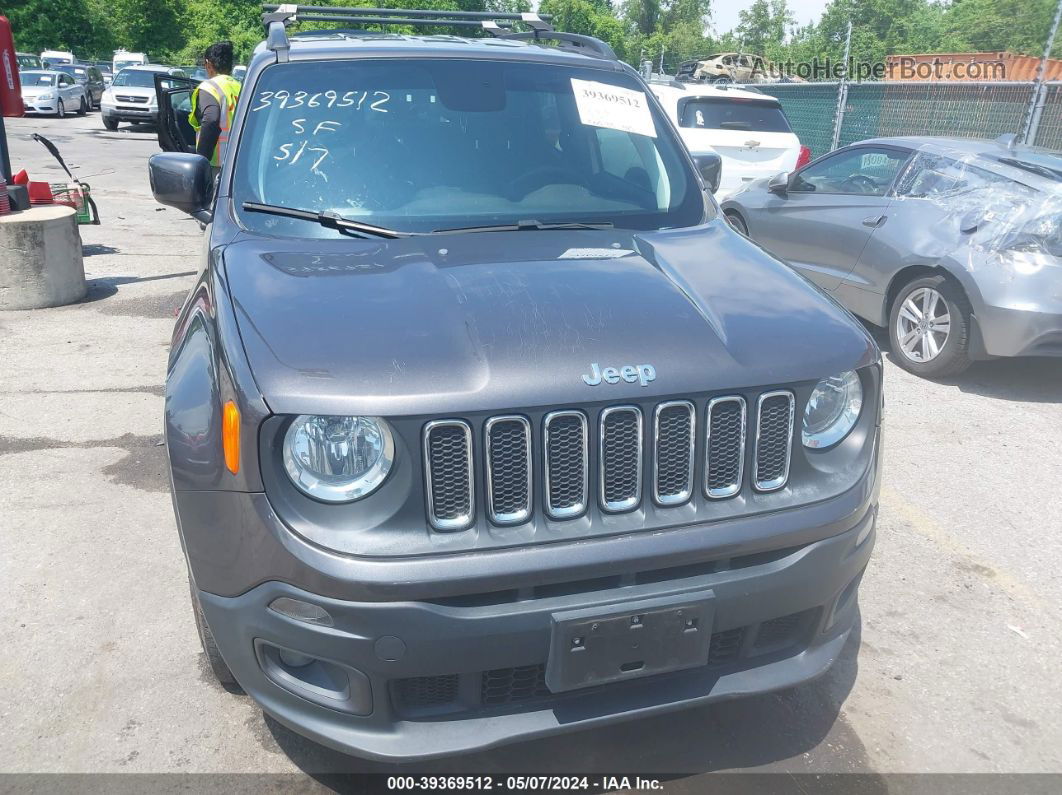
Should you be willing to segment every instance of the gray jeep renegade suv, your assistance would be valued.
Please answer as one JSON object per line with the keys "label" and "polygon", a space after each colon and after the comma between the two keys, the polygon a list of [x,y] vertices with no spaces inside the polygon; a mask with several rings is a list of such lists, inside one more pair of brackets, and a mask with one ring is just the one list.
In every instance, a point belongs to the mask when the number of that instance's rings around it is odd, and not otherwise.
{"label": "gray jeep renegade suv", "polygon": [[[175,508],[202,645],[219,680],[245,689],[275,719],[314,740],[352,754],[390,760],[438,756],[797,685],[828,670],[857,620],[856,590],[873,548],[880,466],[881,365],[876,344],[852,317],[813,286],[729,227],[711,197],[712,159],[692,160],[645,84],[598,40],[555,32],[536,17],[495,15],[494,38],[328,31],[287,36],[290,8],[266,15],[269,36],[253,55],[217,183],[203,157],[178,151],[152,157],[151,180],[157,200],[190,212],[206,226],[205,263],[175,326],[166,387],[165,432]],[[163,143],[184,149],[179,115],[188,87],[160,88]],[[431,24],[481,24],[477,15],[446,12]]]}

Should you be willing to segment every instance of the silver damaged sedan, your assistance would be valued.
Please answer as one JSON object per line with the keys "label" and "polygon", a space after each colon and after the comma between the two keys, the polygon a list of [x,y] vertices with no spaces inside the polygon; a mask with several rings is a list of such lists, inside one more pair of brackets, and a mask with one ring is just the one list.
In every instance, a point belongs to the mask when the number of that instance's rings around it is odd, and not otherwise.
{"label": "silver damaged sedan", "polygon": [[751,183],[721,205],[732,225],[806,276],[859,317],[887,329],[895,361],[909,371],[927,377],[946,377],[963,371],[973,360],[1006,356],[1062,356],[1062,152],[1016,145],[1009,135],[995,141],[915,137],[880,138],[863,141],[823,156],[800,170]]}

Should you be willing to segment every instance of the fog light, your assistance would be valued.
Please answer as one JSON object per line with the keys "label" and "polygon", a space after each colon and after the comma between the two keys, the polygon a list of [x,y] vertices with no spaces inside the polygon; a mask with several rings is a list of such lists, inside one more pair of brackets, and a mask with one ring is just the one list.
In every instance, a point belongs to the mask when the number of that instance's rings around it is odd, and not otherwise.
{"label": "fog light", "polygon": [[286,597],[281,597],[272,601],[268,607],[272,610],[295,620],[330,627],[335,625],[329,613],[319,606],[295,599]]}
{"label": "fog light", "polygon": [[307,655],[260,639],[254,639],[255,654],[263,673],[273,684],[318,705],[350,714],[364,716],[373,713],[373,700],[369,678],[361,671],[348,665]]}

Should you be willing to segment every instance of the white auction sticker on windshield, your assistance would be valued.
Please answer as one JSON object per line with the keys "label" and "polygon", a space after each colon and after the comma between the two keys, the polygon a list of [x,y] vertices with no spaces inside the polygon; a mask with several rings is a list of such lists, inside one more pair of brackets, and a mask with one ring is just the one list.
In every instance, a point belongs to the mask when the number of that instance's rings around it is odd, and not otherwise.
{"label": "white auction sticker on windshield", "polygon": [[642,92],[595,81],[586,81],[572,78],[571,82],[581,122],[586,125],[612,129],[656,138],[655,125],[650,111],[646,95]]}

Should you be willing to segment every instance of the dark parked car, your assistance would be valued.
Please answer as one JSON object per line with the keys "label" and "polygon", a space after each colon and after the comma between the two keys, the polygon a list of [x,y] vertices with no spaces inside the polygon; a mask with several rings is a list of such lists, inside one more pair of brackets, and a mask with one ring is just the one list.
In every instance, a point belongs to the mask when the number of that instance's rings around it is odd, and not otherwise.
{"label": "dark parked car", "polygon": [[102,73],[97,67],[89,64],[72,64],[68,65],[56,65],[54,69],[65,73],[73,77],[75,81],[84,88],[86,100],[90,108],[98,108],[106,86]]}
{"label": "dark parked car", "polygon": [[20,70],[44,70],[44,64],[42,60],[39,56],[34,54],[17,52],[16,59]]}
{"label": "dark parked car", "polygon": [[793,266],[859,316],[888,330],[896,361],[910,371],[930,378],[956,374],[976,359],[1000,356],[1062,356],[1062,152],[1014,145],[1012,139],[997,141],[907,137],[870,139],[828,154],[794,173],[754,182],[722,204],[727,216],[738,229]]}
{"label": "dark parked car", "polygon": [[[838,658],[857,617],[856,591],[873,547],[880,464],[881,363],[874,341],[855,319],[796,274],[730,228],[711,196],[719,160],[712,154],[693,160],[645,83],[600,40],[554,32],[533,17],[537,32],[474,39],[329,31],[286,37],[282,11],[266,15],[269,40],[253,53],[217,181],[180,124],[192,81],[159,92],[161,153],[150,159],[155,198],[208,224],[203,269],[177,320],[167,373],[164,430],[175,506],[203,650],[220,680],[238,684],[281,723],[341,751],[383,759],[428,758],[788,687],[819,676]],[[459,12],[436,12],[431,24],[477,19]]]}
{"label": "dark parked car", "polygon": [[97,62],[93,65],[100,71],[103,80],[106,87],[110,86],[113,80],[112,64],[109,62]]}

